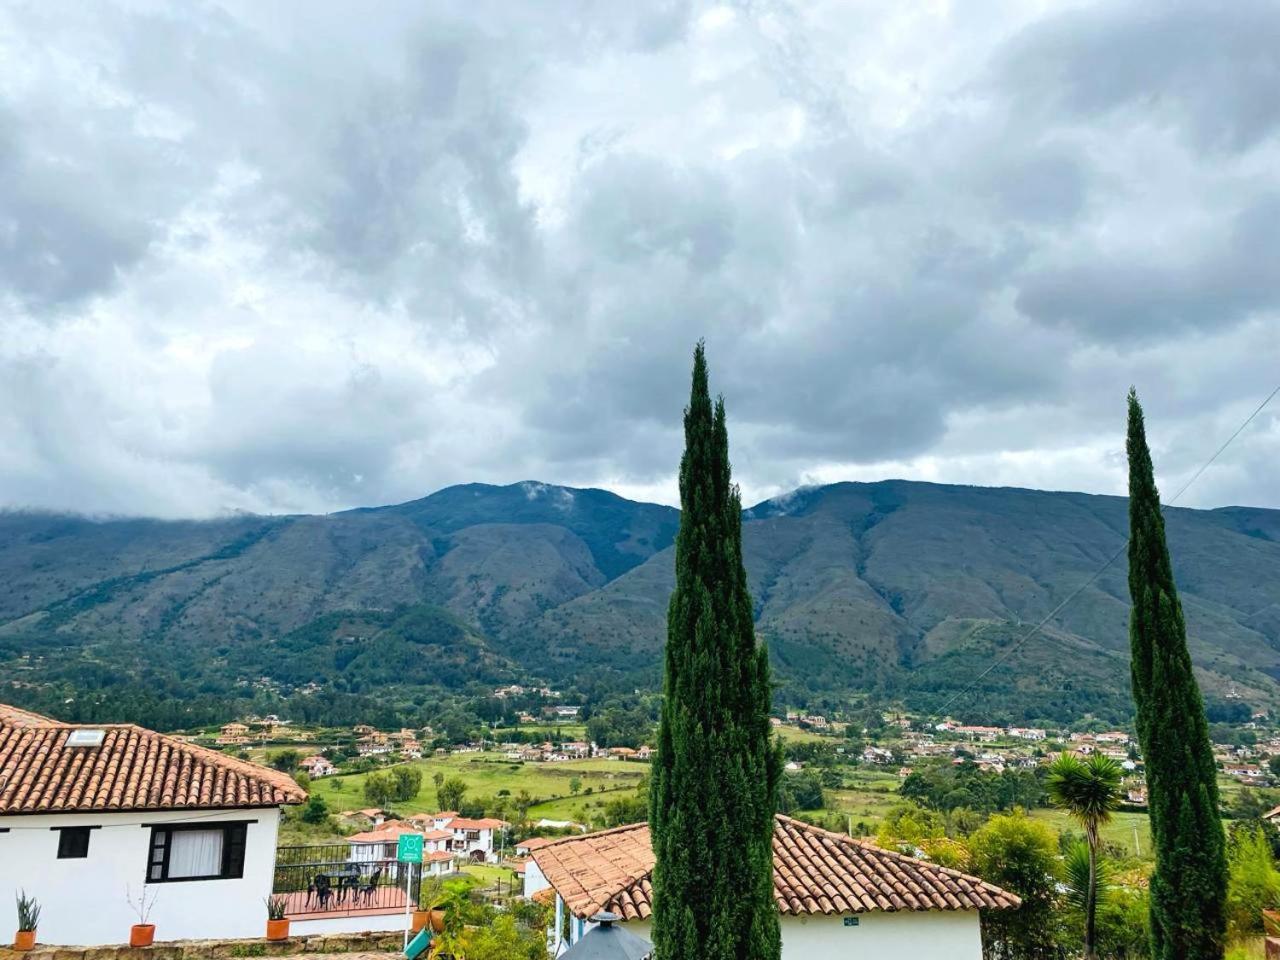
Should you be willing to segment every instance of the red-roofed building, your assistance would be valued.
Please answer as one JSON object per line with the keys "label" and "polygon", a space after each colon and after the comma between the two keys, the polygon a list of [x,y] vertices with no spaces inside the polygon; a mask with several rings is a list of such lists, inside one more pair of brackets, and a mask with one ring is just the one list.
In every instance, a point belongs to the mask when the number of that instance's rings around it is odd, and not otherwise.
{"label": "red-roofed building", "polygon": [[[982,960],[980,911],[1017,908],[1020,898],[980,879],[778,815],[773,835],[774,899],[781,916],[783,960],[841,960],[852,956],[909,958],[913,960]],[[556,944],[554,955],[580,941],[593,926],[589,919],[602,910],[617,914],[631,931],[651,940],[653,855],[647,823],[549,842],[533,851],[526,865],[524,895],[530,899],[554,896],[553,938],[567,927],[569,936]]]}
{"label": "red-roofed building", "polygon": [[0,703],[0,860],[7,868],[0,879],[0,901],[11,902],[19,888],[36,897],[43,908],[38,935],[41,943],[95,945],[119,943],[133,920],[124,892],[157,899],[152,916],[164,939],[236,938],[261,936],[263,899],[272,893],[277,832],[281,807],[305,801],[306,794],[288,775],[131,724],[68,724]]}

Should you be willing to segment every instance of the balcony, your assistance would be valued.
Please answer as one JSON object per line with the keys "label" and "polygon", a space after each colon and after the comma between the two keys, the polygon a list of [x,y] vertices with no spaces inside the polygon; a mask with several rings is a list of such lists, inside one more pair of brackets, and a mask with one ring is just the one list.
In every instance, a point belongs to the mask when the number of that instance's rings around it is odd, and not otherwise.
{"label": "balcony", "polygon": [[343,843],[278,846],[272,894],[287,897],[286,916],[292,920],[311,920],[338,917],[373,916],[405,913],[407,884],[409,888],[409,907],[415,909],[421,877],[421,866],[399,863],[378,846],[364,847]]}

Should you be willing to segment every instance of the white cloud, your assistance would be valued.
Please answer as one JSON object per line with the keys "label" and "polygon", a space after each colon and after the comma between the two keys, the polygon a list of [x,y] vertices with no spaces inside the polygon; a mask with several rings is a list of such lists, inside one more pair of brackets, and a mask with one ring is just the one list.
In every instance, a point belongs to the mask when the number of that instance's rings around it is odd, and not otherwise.
{"label": "white cloud", "polygon": [[[30,5],[0,14],[0,505],[168,515],[332,509],[411,498],[451,482],[541,479],[673,502],[691,344],[706,335],[715,385],[728,401],[736,472],[748,503],[804,483],[884,477],[1122,492],[1123,392],[1134,382],[1145,399],[1163,487],[1174,490],[1273,386],[1280,359],[1280,289],[1267,256],[1279,237],[1280,123],[1271,82],[1280,71],[1280,10],[1258,6],[1225,14],[1208,4],[832,4],[586,4],[558,9],[389,3],[355,22],[344,5],[312,4],[307,11],[230,1],[196,8],[149,3],[52,12]],[[1185,498],[1191,504],[1280,504],[1272,468],[1280,448],[1280,411],[1262,417]]]}

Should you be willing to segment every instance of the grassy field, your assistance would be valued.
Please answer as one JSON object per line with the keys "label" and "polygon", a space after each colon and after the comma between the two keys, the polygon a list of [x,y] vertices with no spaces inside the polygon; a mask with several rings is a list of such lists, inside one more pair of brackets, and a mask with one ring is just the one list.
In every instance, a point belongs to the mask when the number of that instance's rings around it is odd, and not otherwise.
{"label": "grassy field", "polygon": [[[1148,814],[1143,813],[1117,812],[1110,823],[1103,827],[1101,833],[1104,843],[1113,844],[1125,850],[1128,855],[1144,860],[1152,860],[1152,847]],[[1059,833],[1069,830],[1078,835],[1082,834],[1081,827],[1064,812],[1056,809],[1038,809],[1031,811],[1031,816],[1048,824]]]}
{"label": "grassy field", "polygon": [[[537,800],[547,801],[529,808],[531,816],[574,820],[573,812],[592,800],[592,796],[572,797],[570,783],[575,778],[580,780],[583,793],[590,787],[593,793],[633,788],[648,772],[648,764],[602,759],[567,761],[558,763],[512,762],[497,753],[457,754],[413,762],[409,765],[422,770],[422,785],[417,797],[394,805],[397,813],[437,812],[433,776],[438,772],[447,777],[460,777],[467,785],[468,797],[495,797],[504,789],[513,797],[524,791]],[[363,794],[364,773],[324,778],[313,783],[312,789],[325,799],[331,811],[355,810],[369,805]]]}

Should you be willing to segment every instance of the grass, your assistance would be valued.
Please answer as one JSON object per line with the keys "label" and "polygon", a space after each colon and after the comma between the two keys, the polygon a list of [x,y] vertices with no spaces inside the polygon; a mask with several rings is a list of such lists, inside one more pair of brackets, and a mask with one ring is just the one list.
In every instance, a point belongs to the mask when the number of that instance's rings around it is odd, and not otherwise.
{"label": "grass", "polygon": [[792,725],[784,724],[773,729],[785,742],[799,743],[826,742],[837,742],[830,737]]}
{"label": "grass", "polygon": [[[524,791],[536,799],[546,801],[530,808],[530,816],[571,819],[565,812],[580,809],[592,796],[572,797],[570,781],[576,778],[581,781],[582,791],[592,788],[592,793],[634,787],[648,772],[648,764],[602,759],[580,760],[552,763],[507,761],[501,753],[457,754],[426,759],[408,764],[422,771],[422,785],[418,795],[410,800],[394,804],[395,811],[402,814],[437,811],[433,777],[438,772],[447,777],[460,777],[467,785],[467,796],[471,798],[494,797],[505,789],[512,798]],[[324,798],[333,812],[360,809],[369,805],[363,794],[364,773],[324,778],[313,782],[312,790]]]}
{"label": "grass", "polygon": [[[1146,813],[1118,812],[1113,815],[1112,821],[1101,829],[1103,843],[1115,845],[1125,850],[1128,855],[1144,861],[1153,860],[1149,818]],[[1081,836],[1082,831],[1078,823],[1062,810],[1041,808],[1030,811],[1031,816],[1048,824],[1059,833],[1068,829]],[[1135,829],[1137,833],[1137,846],[1135,849]]]}

